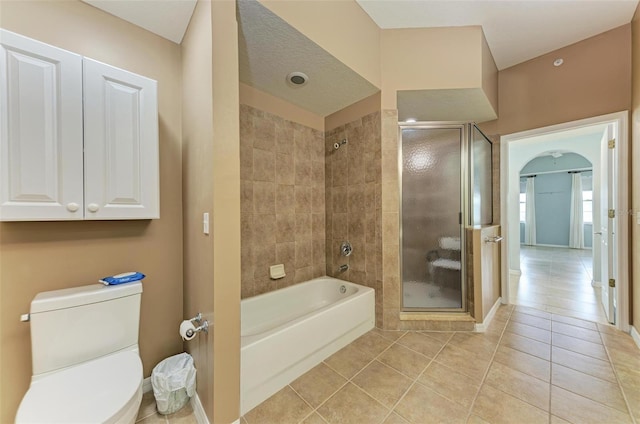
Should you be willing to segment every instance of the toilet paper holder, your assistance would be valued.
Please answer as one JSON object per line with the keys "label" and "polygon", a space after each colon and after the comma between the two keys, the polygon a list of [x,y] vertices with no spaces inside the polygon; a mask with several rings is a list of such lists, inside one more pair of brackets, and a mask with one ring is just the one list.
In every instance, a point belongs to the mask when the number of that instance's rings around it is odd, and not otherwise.
{"label": "toilet paper holder", "polygon": [[209,325],[207,320],[202,320],[202,314],[199,312],[196,316],[189,320],[192,323],[198,326],[194,329],[187,329],[186,336],[190,338],[197,333],[203,332],[208,333],[208,327]]}

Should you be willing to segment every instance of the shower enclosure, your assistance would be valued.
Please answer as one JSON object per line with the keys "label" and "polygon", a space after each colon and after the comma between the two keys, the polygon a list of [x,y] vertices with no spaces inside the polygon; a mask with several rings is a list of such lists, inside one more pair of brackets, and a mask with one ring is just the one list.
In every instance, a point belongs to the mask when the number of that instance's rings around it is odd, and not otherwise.
{"label": "shower enclosure", "polygon": [[492,223],[492,188],[491,143],[474,124],[462,123],[416,123],[402,126],[399,146],[401,242],[402,309],[406,311],[440,311],[465,312],[467,292],[465,266],[465,227]]}

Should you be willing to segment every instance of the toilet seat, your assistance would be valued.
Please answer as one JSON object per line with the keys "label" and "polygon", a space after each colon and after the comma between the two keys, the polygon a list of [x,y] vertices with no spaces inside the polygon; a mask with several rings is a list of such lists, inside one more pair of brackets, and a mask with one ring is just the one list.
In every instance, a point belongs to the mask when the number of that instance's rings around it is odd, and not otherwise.
{"label": "toilet seat", "polygon": [[143,373],[141,360],[136,352],[126,351],[107,356],[53,373],[33,380],[19,407],[16,417],[16,423],[126,423],[135,421],[141,401]]}

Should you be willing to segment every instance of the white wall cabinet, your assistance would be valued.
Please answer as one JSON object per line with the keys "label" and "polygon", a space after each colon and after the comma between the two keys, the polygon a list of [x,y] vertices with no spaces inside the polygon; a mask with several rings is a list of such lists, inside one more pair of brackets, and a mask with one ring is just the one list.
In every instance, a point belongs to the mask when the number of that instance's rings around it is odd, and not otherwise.
{"label": "white wall cabinet", "polygon": [[159,178],[157,85],[155,81],[7,31],[0,29],[0,221],[11,221],[142,219],[159,218]]}

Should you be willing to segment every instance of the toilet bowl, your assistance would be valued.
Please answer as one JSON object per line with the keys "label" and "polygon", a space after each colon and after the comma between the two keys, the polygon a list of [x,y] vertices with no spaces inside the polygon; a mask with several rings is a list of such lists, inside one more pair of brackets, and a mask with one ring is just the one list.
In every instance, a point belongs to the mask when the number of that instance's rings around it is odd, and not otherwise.
{"label": "toilet bowl", "polygon": [[134,352],[123,352],[114,354],[44,376],[33,381],[21,403],[16,418],[16,423],[62,423],[66,424],[77,423],[134,423],[142,398],[142,364],[138,355]]}
{"label": "toilet bowl", "polygon": [[131,424],[135,422],[142,399],[143,368],[138,348],[138,334],[140,302],[142,287],[140,282],[108,287],[100,284],[37,294],[31,304],[30,318],[31,327],[33,374],[30,387],[21,402],[16,415],[16,423],[79,424],[97,423],[106,424]]}

